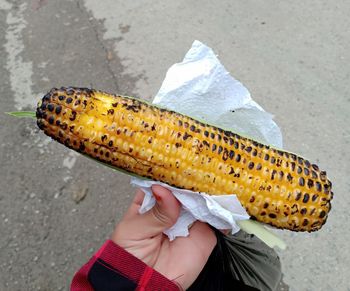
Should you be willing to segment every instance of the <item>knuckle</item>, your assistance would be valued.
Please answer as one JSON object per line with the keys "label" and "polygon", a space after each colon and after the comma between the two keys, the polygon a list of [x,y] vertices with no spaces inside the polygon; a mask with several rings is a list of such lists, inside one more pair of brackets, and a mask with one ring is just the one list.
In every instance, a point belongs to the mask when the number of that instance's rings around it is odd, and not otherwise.
{"label": "knuckle", "polygon": [[156,221],[160,222],[162,225],[166,226],[170,226],[174,224],[175,223],[174,219],[173,219],[163,211],[156,205],[156,206],[152,208],[152,214]]}

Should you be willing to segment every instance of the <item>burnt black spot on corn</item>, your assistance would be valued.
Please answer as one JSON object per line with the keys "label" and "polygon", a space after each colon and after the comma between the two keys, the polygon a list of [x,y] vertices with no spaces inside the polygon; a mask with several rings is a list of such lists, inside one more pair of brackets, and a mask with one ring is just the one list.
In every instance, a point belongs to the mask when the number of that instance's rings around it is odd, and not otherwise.
{"label": "burnt black spot on corn", "polygon": [[90,89],[70,88],[53,89],[44,96],[37,109],[37,124],[46,134],[69,147],[99,160],[130,172],[181,188],[213,194],[235,194],[251,216],[260,221],[280,228],[298,231],[316,231],[325,223],[331,206],[332,192],[331,183],[327,178],[326,173],[313,164],[294,154],[275,149],[234,133],[201,123],[189,117],[170,111],[158,108],[136,99],[108,94]]}

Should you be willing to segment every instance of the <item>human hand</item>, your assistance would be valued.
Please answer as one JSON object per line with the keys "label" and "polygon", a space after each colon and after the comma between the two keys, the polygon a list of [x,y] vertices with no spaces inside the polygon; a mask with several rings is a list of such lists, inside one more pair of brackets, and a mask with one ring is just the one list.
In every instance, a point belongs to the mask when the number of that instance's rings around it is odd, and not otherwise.
{"label": "human hand", "polygon": [[151,188],[156,201],[155,207],[143,214],[138,213],[144,197],[142,190],[138,190],[134,199],[130,207],[122,219],[117,225],[112,235],[112,240],[127,251],[169,279],[179,284],[183,289],[187,289],[196,279],[202,270],[216,244],[216,237],[214,233],[207,224],[197,221],[190,228],[188,237],[179,237],[170,242],[168,238],[162,232],[176,223],[180,210],[180,204],[170,191],[163,187],[156,185]]}

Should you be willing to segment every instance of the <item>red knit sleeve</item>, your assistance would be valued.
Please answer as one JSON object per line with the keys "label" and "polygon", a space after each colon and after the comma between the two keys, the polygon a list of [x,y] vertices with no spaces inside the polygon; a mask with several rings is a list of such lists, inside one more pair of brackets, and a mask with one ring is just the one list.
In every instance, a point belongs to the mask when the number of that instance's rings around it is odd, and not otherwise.
{"label": "red knit sleeve", "polygon": [[82,290],[86,291],[99,290],[138,290],[142,291],[155,290],[179,290],[178,286],[173,282],[168,279],[119,246],[114,243],[109,239],[97,252],[75,275],[71,284],[71,291],[78,291]]}

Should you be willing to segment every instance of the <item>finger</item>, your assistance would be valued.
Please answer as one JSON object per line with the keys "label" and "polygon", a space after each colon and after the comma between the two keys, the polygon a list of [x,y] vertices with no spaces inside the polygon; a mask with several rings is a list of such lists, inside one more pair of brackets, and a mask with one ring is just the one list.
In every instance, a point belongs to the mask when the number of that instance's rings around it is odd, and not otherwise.
{"label": "finger", "polygon": [[126,219],[130,217],[132,217],[139,214],[139,210],[141,206],[145,196],[145,194],[141,189],[137,189],[135,196],[128,210],[127,211],[124,216],[124,219]]}
{"label": "finger", "polygon": [[145,193],[140,189],[139,188],[136,192],[136,194],[133,201],[133,204],[139,206],[139,208],[142,204],[144,199]]}
{"label": "finger", "polygon": [[161,233],[166,229],[172,226],[176,222],[180,212],[180,204],[173,194],[167,189],[161,186],[157,185],[152,187],[152,191],[155,198],[156,202],[155,206],[150,210],[144,214],[133,215],[133,211],[137,204],[132,205],[127,216],[123,219],[120,225],[122,225],[126,235],[130,236],[134,239],[142,239],[155,236]]}

